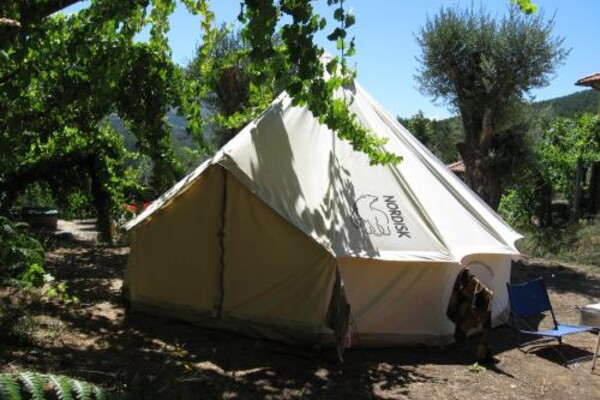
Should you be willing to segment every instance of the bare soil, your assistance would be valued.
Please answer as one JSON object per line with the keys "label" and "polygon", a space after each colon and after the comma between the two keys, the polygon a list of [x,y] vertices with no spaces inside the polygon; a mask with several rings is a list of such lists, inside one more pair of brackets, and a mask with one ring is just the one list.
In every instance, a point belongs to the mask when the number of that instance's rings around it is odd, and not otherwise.
{"label": "bare soil", "polygon": [[[346,353],[344,363],[338,364],[332,350],[316,351],[199,328],[182,322],[126,312],[119,293],[129,248],[103,246],[96,243],[89,222],[64,228],[73,235],[61,234],[59,242],[47,255],[47,267],[57,278],[67,280],[71,292],[80,298],[80,304],[74,307],[47,300],[36,318],[39,325],[33,344],[0,343],[0,364],[4,371],[29,369],[76,376],[104,386],[133,399],[495,399],[600,399],[600,361],[595,373],[591,373],[591,360],[565,367],[553,343],[524,352],[515,348],[515,333],[506,326],[495,329],[492,336],[492,351],[500,363],[483,367],[474,366],[474,349],[477,339],[443,348],[403,347],[380,349],[351,349]],[[576,306],[600,302],[600,275],[574,267],[520,257],[513,264],[513,281],[521,281],[538,275],[546,278],[556,313],[560,321],[577,323],[580,316]],[[597,337],[588,333],[567,338],[563,353],[569,358],[592,353]]]}

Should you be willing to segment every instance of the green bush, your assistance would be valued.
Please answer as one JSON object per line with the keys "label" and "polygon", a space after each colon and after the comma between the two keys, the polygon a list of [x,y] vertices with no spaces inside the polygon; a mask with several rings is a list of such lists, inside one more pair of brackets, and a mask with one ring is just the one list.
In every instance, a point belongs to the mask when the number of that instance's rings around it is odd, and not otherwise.
{"label": "green bush", "polygon": [[36,325],[31,313],[32,308],[44,297],[52,297],[67,303],[78,303],[77,297],[69,295],[66,284],[62,282],[56,282],[53,276],[44,270],[44,250],[40,242],[27,231],[26,224],[14,223],[6,218],[0,216],[0,287],[8,293],[0,299],[0,338],[5,341],[16,342],[30,342],[36,329]]}
{"label": "green bush", "polygon": [[518,243],[519,251],[530,256],[557,260],[563,262],[574,263],[580,266],[586,266],[590,269],[596,272],[600,272],[600,216],[592,221],[582,220],[563,229],[553,228],[533,228],[522,232],[525,238]]}
{"label": "green bush", "polygon": [[573,226],[568,229],[550,228],[543,228],[530,227],[530,229],[522,232],[524,239],[519,242],[518,246],[520,251],[530,256],[545,258],[560,259],[564,254],[568,253],[573,240]]}
{"label": "green bush", "polygon": [[536,200],[533,195],[531,190],[524,190],[521,188],[507,190],[501,200],[498,211],[507,223],[516,229],[528,229],[532,223],[533,211],[536,205]]}
{"label": "green bush", "polygon": [[47,183],[43,182],[34,182],[27,187],[18,198],[15,203],[15,207],[43,207],[56,208],[56,203],[52,191]]}
{"label": "green bush", "polygon": [[90,218],[95,217],[95,211],[93,207],[93,201],[90,195],[82,191],[74,191],[67,195],[65,200],[62,205],[60,211],[61,218],[68,220]]}
{"label": "green bush", "polygon": [[109,395],[108,391],[98,386],[85,381],[65,376],[52,374],[43,374],[35,372],[20,372],[18,373],[0,373],[0,399],[5,400],[23,400],[27,399],[36,400],[56,399],[67,400],[107,400],[115,397]]}
{"label": "green bush", "polygon": [[45,282],[47,277],[45,272],[42,267],[44,260],[44,250],[40,242],[27,233],[25,224],[15,223],[4,217],[0,216],[0,285],[4,286],[8,285],[13,286],[32,286],[41,287]]}

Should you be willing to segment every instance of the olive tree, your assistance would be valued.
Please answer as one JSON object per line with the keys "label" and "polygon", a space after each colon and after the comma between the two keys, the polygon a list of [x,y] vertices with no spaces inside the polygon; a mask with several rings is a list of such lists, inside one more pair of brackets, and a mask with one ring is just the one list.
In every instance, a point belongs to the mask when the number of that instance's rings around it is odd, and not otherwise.
{"label": "olive tree", "polygon": [[464,141],[458,144],[458,149],[465,165],[466,182],[473,189],[494,209],[498,207],[502,192],[502,174],[512,172],[502,168],[497,168],[494,140],[500,133],[509,134],[515,130],[513,124],[515,112],[526,99],[531,89],[546,86],[556,69],[569,53],[563,46],[563,39],[552,34],[554,19],[546,19],[542,13],[527,15],[513,8],[499,20],[482,9],[442,8],[438,14],[428,19],[417,35],[417,41],[421,48],[419,60],[421,65],[417,78],[422,92],[446,103],[459,113],[463,125]]}

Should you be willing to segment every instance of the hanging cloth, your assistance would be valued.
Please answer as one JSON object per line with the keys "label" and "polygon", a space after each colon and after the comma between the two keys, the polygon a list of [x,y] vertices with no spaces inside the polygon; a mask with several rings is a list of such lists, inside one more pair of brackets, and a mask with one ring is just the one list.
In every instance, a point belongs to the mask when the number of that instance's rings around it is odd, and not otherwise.
{"label": "hanging cloth", "polygon": [[476,355],[478,361],[488,361],[492,359],[489,349],[489,343],[491,331],[491,315],[493,292],[488,288],[474,275],[469,271],[468,267],[464,267],[459,273],[456,280],[453,288],[446,314],[449,319],[456,324],[455,328],[454,337],[457,342],[463,342],[470,331],[474,329],[481,329],[481,335],[479,344],[477,348]]}

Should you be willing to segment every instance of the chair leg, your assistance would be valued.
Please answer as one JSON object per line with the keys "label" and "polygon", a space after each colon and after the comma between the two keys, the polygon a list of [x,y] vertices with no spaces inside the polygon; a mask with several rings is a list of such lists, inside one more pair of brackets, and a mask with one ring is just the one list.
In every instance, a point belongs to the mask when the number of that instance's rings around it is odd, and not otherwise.
{"label": "chair leg", "polygon": [[598,337],[596,345],[594,352],[591,370],[594,371],[597,357],[598,356],[598,352],[600,348],[600,331],[598,331]]}
{"label": "chair leg", "polygon": [[564,365],[564,366],[568,368],[571,362],[568,360],[564,354],[564,349],[563,342],[561,337],[558,337],[559,347],[558,353],[561,358],[562,358]]}

